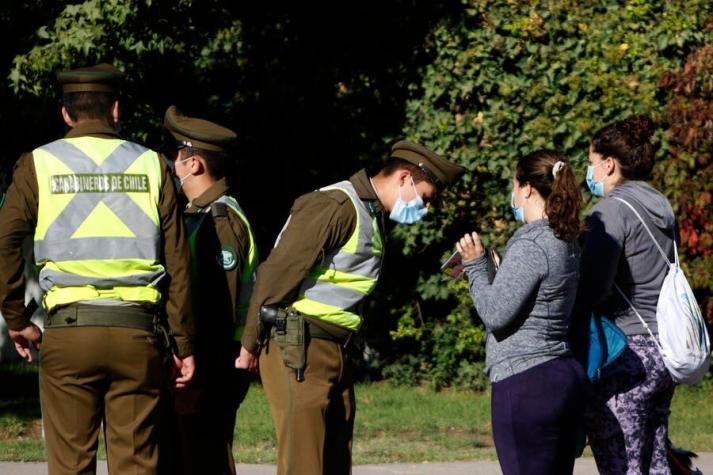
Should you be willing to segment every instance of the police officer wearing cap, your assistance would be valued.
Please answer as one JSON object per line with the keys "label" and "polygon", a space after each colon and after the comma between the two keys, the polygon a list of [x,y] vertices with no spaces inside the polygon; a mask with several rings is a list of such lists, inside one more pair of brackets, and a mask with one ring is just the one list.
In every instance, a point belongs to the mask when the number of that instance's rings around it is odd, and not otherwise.
{"label": "police officer wearing cap", "polygon": [[[0,216],[0,309],[20,355],[32,362],[31,348],[41,348],[40,394],[50,474],[95,473],[99,430],[103,420],[109,473],[155,474],[158,455],[155,425],[162,381],[162,356],[159,342],[160,308],[163,301],[174,342],[174,359],[179,372],[174,383],[180,387],[188,385],[194,372],[188,243],[176,203],[176,194],[170,171],[154,151],[120,138],[115,130],[119,117],[118,85],[123,75],[111,65],[103,64],[57,74],[63,90],[62,118],[70,129],[64,138],[39,147],[19,159]],[[24,302],[22,239],[33,234],[35,261],[44,295],[42,303],[47,314],[44,334],[29,321]]]}
{"label": "police officer wearing cap", "polygon": [[323,474],[335,475],[351,473],[351,446],[355,409],[352,364],[346,354],[346,348],[353,334],[359,331],[363,320],[358,311],[364,299],[373,291],[380,273],[384,248],[384,221],[386,214],[397,223],[410,224],[422,219],[441,190],[458,179],[465,170],[418,144],[402,141],[393,146],[390,159],[376,175],[371,177],[363,170],[345,180],[299,197],[293,205],[290,216],[267,260],[260,265],[249,307],[239,364],[249,368],[258,361],[263,384],[270,406],[278,440],[278,474],[308,475]]}
{"label": "police officer wearing cap", "polygon": [[171,157],[180,189],[189,201],[184,213],[190,248],[195,300],[196,331],[195,352],[198,370],[192,387],[175,393],[179,439],[178,450],[180,465],[172,473],[207,474],[235,474],[232,447],[237,409],[247,393],[251,377],[245,369],[235,369],[235,361],[238,356],[249,296],[253,285],[258,256],[254,236],[250,225],[226,179],[230,156],[229,149],[237,135],[233,131],[209,121],[185,116],[172,105],[165,114],[164,125],[175,143]]}

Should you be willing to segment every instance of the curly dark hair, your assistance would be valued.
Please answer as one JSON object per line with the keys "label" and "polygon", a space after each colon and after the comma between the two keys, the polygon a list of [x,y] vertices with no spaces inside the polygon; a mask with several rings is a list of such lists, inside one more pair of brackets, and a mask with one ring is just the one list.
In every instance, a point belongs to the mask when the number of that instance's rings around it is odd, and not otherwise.
{"label": "curly dark hair", "polygon": [[649,178],[655,162],[655,150],[650,140],[655,128],[653,122],[647,117],[640,115],[633,115],[624,120],[616,122],[606,126],[596,132],[592,141],[592,150],[604,157],[611,157],[617,160],[620,166],[623,177],[630,180],[639,180]]}

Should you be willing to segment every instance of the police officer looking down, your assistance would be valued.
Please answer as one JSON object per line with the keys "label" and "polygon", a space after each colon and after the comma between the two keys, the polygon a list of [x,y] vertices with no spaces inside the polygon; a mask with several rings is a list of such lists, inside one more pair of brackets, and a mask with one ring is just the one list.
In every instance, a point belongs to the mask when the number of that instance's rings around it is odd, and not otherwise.
{"label": "police officer looking down", "polygon": [[[115,130],[120,114],[118,87],[123,75],[111,65],[104,64],[57,74],[63,90],[62,118],[70,130],[64,138],[42,146],[18,160],[5,204],[0,211],[0,307],[19,354],[31,362],[31,347],[39,348],[42,341],[40,368],[40,394],[50,474],[95,473],[100,424],[104,423],[109,473],[155,474],[158,459],[156,421],[162,379],[161,318],[163,301],[174,343],[174,360],[177,368],[176,387],[188,386],[195,370],[192,352],[193,321],[191,310],[188,243],[176,204],[176,193],[170,170],[154,151],[120,138]],[[44,336],[25,311],[22,242],[30,234],[34,239],[34,256],[44,294],[42,304],[47,314]]]}
{"label": "police officer looking down", "polygon": [[359,309],[365,298],[373,291],[380,273],[384,246],[384,221],[386,215],[398,223],[411,224],[424,217],[439,191],[459,178],[465,170],[419,145],[401,140],[393,146],[390,161],[372,178],[363,170],[346,180],[302,196],[298,198],[271,254],[259,267],[242,340],[243,349],[236,365],[252,369],[259,361],[260,373],[270,406],[278,440],[278,474],[351,474],[351,446],[355,409],[352,364],[345,351],[353,334],[359,331],[362,321]]}
{"label": "police officer looking down", "polygon": [[[168,473],[209,474],[235,474],[232,446],[237,410],[247,392],[250,381],[250,374],[233,366],[238,355],[248,302],[258,258],[253,232],[226,179],[230,161],[235,159],[228,153],[236,135],[233,131],[209,121],[185,116],[172,105],[165,114],[164,125],[173,142],[170,158],[180,189],[189,201],[184,214],[189,243],[195,300],[196,332],[195,349],[198,371],[191,388],[176,392],[176,419],[178,439],[166,455],[168,468],[173,461],[180,465],[165,469]],[[164,453],[162,448],[162,471]]]}

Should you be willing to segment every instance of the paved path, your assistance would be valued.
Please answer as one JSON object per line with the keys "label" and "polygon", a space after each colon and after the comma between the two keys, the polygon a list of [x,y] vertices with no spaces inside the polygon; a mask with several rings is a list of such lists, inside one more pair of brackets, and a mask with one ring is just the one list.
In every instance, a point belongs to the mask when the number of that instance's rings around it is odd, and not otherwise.
{"label": "paved path", "polygon": [[[354,475],[493,475],[501,475],[497,462],[490,461],[472,462],[401,464],[365,465],[354,467]],[[46,464],[40,463],[20,463],[0,462],[0,475],[41,475],[47,473]],[[248,465],[238,464],[237,469],[238,475],[274,475],[275,467],[271,465]],[[596,475],[597,472],[592,458],[582,458],[577,460],[574,473],[578,475]],[[713,453],[701,453],[695,465],[705,473],[713,474]],[[107,474],[105,462],[100,462],[98,474],[103,475]]]}

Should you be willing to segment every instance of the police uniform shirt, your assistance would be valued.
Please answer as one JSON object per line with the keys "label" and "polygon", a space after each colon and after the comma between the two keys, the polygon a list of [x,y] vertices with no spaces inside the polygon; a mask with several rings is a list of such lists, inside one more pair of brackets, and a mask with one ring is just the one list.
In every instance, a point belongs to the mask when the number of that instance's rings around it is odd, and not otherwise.
{"label": "police uniform shirt", "polygon": [[[190,203],[184,212],[185,216],[187,233],[197,228],[194,246],[194,260],[192,264],[195,275],[194,282],[194,299],[197,330],[197,345],[212,346],[211,340],[219,339],[232,343],[241,283],[240,277],[248,255],[250,243],[247,228],[240,218],[230,207],[226,206],[225,215],[215,217],[211,211],[211,204],[223,195],[230,195],[230,190],[225,177],[214,183],[210,188]],[[205,337],[208,341],[200,341]]]}
{"label": "police uniform shirt", "polygon": [[[12,185],[8,189],[6,201],[0,211],[0,310],[10,329],[19,329],[27,324],[23,314],[25,306],[22,243],[25,236],[32,235],[37,221],[38,205],[38,187],[32,152],[21,155],[15,166]],[[161,159],[162,184],[160,192],[159,210],[162,239],[162,250],[165,257],[164,265],[171,278],[167,289],[166,310],[170,326],[174,334],[180,357],[192,353],[190,342],[194,334],[193,320],[190,309],[191,304],[188,245],[180,213],[176,204],[176,193],[171,174],[165,163]],[[65,138],[88,136],[108,138],[118,138],[116,131],[107,124],[100,121],[86,121],[71,129]]]}
{"label": "police uniform shirt", "polygon": [[[338,189],[329,191],[315,191],[299,197],[292,206],[289,225],[281,237],[279,243],[271,252],[268,258],[258,268],[257,279],[250,301],[248,312],[248,319],[241,342],[247,350],[256,353],[258,348],[257,320],[258,310],[261,305],[288,305],[296,299],[301,284],[319,258],[323,251],[340,248],[346,244],[355,229],[357,218],[354,206],[346,194]],[[378,217],[381,229],[384,236],[385,218],[384,210],[378,199],[365,170],[361,170],[349,178],[360,198],[372,208]],[[345,336],[349,331],[325,322],[306,317],[308,321],[337,336]]]}

